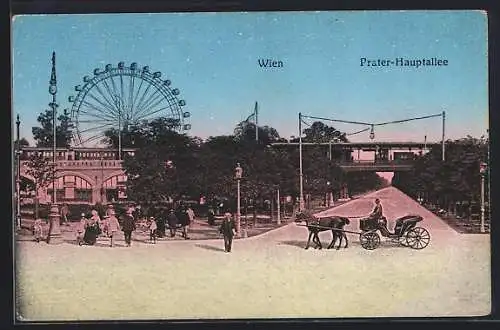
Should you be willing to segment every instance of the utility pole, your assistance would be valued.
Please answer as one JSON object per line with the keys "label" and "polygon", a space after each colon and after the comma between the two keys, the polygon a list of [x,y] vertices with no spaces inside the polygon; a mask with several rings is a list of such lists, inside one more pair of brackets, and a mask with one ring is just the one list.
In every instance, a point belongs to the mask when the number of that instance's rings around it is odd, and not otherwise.
{"label": "utility pole", "polygon": [[258,133],[258,104],[256,100],[255,105],[254,113],[255,115],[255,132],[256,140],[257,144],[259,142]]}
{"label": "utility pole", "polygon": [[302,115],[303,114],[299,113],[299,123],[298,127],[299,131],[299,168],[300,192],[299,196],[300,200],[299,201],[299,211],[303,211],[304,209],[304,205],[303,184],[303,171],[302,150]]}
{"label": "utility pole", "polygon": [[442,160],[444,163],[445,159],[445,111],[443,111],[442,114]]}
{"label": "utility pole", "polygon": [[116,105],[118,109],[118,160],[121,160],[122,156],[121,145],[121,115],[122,117],[121,108],[121,103],[119,98],[117,94],[116,97]]}

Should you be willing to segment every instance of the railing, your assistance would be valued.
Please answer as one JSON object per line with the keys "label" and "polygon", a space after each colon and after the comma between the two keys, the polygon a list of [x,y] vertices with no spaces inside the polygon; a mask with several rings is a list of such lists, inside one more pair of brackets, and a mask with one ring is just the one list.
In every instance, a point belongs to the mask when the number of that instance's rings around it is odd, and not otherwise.
{"label": "railing", "polygon": [[411,165],[413,164],[413,160],[409,159],[409,160],[404,159],[392,160],[363,160],[356,159],[352,160],[346,160],[340,161],[340,165]]}
{"label": "railing", "polygon": [[[123,161],[121,160],[79,160],[75,161],[64,160],[60,161],[56,161],[56,165],[58,169],[65,168],[122,168]],[[30,161],[21,161],[21,166],[26,166]]]}

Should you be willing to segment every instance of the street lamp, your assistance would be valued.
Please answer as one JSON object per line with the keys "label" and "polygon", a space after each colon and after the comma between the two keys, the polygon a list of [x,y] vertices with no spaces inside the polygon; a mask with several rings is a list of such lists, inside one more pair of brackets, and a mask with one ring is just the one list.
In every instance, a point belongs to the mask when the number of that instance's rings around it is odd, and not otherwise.
{"label": "street lamp", "polygon": [[57,203],[56,174],[56,145],[57,141],[56,136],[56,116],[58,104],[56,103],[57,83],[56,76],[55,55],[55,51],[52,54],[52,65],[51,78],[49,82],[49,92],[52,96],[52,102],[48,105],[52,108],[53,132],[53,166],[52,170],[53,188],[53,203],[51,207],[49,216],[50,220],[49,232],[48,237],[47,243],[52,244],[57,244],[62,243],[62,237],[60,229],[60,216],[59,209]]}
{"label": "street lamp", "polygon": [[325,198],[325,206],[330,207],[332,202],[331,193],[331,185],[330,181],[327,181],[326,186],[327,184],[327,189]]}
{"label": "street lamp", "polygon": [[485,208],[484,183],[485,173],[487,168],[487,164],[483,162],[480,165],[481,186],[481,225],[480,229],[481,233],[485,233]]}
{"label": "street lamp", "polygon": [[281,216],[280,211],[281,213],[280,196],[280,187],[278,184],[277,189],[277,224],[280,225],[281,225]]}
{"label": "street lamp", "polygon": [[375,137],[374,130],[374,125],[371,125],[371,129],[370,132],[369,137],[372,141]]}
{"label": "street lamp", "polygon": [[16,168],[16,228],[19,230],[21,227],[21,223],[20,200],[20,152],[21,154],[20,147],[20,118],[18,114],[17,116],[16,124],[17,130],[17,142],[16,151],[15,149],[17,167]]}
{"label": "street lamp", "polygon": [[[239,235],[241,232],[241,215],[240,194],[240,181],[242,178],[243,170],[240,165],[240,163],[237,163],[237,165],[235,169],[235,177],[237,181],[237,204],[236,225],[236,229]],[[247,229],[246,227],[243,233],[243,237],[247,237]]]}

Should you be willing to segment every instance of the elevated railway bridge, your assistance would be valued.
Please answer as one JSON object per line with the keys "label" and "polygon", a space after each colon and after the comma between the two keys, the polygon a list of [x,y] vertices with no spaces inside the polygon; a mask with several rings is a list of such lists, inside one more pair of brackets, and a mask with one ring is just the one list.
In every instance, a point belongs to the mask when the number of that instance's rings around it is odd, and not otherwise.
{"label": "elevated railway bridge", "polygon": [[[408,171],[413,168],[415,157],[424,154],[429,151],[432,147],[441,145],[441,143],[415,142],[342,142],[314,143],[302,142],[302,147],[321,146],[325,147],[325,155],[332,155],[332,151],[340,151],[341,158],[335,159],[329,158],[333,163],[339,166],[346,172],[366,171],[375,172],[389,172]],[[273,143],[272,145],[276,147],[298,147],[300,143]]]}
{"label": "elevated railway bridge", "polygon": [[[443,143],[413,142],[333,142],[321,143],[301,142],[302,148],[318,146],[325,148],[325,155],[330,158],[331,166],[336,165],[340,167],[344,173],[353,172],[395,172],[408,171],[412,170],[416,157],[425,154],[432,148],[441,146]],[[349,188],[346,183],[341,183],[341,188],[337,195],[339,199],[349,199]],[[282,143],[273,143],[272,146],[282,148],[298,148],[301,143],[289,142]],[[332,204],[334,199],[334,191],[328,191],[326,199],[328,204]],[[333,159],[331,154],[335,151],[340,156]],[[308,198],[304,196],[306,203]]]}

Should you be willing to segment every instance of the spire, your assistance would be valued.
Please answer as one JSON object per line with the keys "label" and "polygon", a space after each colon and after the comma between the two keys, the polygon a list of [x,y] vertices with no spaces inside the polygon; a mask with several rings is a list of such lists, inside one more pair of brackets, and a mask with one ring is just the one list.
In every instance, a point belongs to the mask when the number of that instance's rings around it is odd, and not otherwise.
{"label": "spire", "polygon": [[55,58],[55,52],[53,52],[52,55],[52,68],[51,75],[50,84],[55,85],[56,83],[56,75]]}
{"label": "spire", "polygon": [[55,95],[57,88],[56,84],[57,84],[56,76],[55,57],[55,52],[53,52],[52,55],[52,61],[51,78],[49,84],[49,93],[53,95]]}

